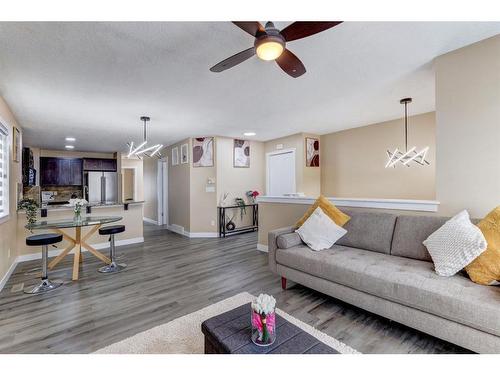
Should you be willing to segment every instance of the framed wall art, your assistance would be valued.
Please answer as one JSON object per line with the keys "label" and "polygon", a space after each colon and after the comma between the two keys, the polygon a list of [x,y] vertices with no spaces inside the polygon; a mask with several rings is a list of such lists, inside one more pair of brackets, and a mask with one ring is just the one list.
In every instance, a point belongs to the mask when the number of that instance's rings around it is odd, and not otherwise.
{"label": "framed wall art", "polygon": [[199,137],[193,139],[192,151],[193,163],[193,167],[214,167],[214,137]]}

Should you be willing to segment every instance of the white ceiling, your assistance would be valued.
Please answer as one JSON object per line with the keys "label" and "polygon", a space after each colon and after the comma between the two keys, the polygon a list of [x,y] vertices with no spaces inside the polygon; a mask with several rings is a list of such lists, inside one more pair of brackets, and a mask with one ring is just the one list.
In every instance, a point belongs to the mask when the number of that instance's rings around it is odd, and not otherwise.
{"label": "white ceiling", "polygon": [[[62,150],[65,136],[77,137],[76,150],[89,151],[125,150],[125,143],[131,139],[138,141],[142,138],[140,115],[151,116],[149,136],[167,145],[189,136],[218,135],[241,137],[244,131],[256,131],[258,140],[266,140],[302,131],[321,134],[401,117],[403,111],[398,99],[407,96],[415,98],[409,110],[414,114],[434,110],[434,76],[432,61],[436,56],[500,33],[500,23],[476,22],[472,23],[434,22],[401,23],[381,22],[348,22],[319,34],[288,44],[289,49],[301,58],[308,72],[297,80],[287,76],[274,62],[264,62],[255,57],[223,73],[211,73],[208,68],[223,59],[252,45],[252,38],[229,22],[57,23],[28,23],[0,23],[0,92],[11,108],[24,131],[26,144]],[[275,22],[279,29],[290,22]]]}

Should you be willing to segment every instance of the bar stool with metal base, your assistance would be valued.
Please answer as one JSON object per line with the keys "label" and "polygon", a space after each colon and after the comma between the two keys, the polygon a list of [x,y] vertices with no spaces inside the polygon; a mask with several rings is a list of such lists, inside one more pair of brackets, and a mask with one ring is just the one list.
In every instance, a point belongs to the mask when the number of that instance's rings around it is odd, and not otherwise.
{"label": "bar stool with metal base", "polygon": [[47,272],[48,245],[54,244],[62,241],[63,237],[61,234],[49,233],[45,234],[34,235],[26,238],[26,246],[42,246],[42,270],[41,283],[33,287],[29,287],[24,289],[24,293],[31,294],[39,294],[43,293],[48,292],[57,288],[63,284],[60,282],[52,282],[48,279]]}
{"label": "bar stool with metal base", "polygon": [[110,257],[111,263],[98,269],[99,272],[104,273],[109,273],[118,272],[124,269],[128,265],[124,264],[119,264],[115,262],[115,240],[114,235],[125,231],[125,225],[116,225],[112,226],[104,227],[99,229],[99,235],[110,235]]}

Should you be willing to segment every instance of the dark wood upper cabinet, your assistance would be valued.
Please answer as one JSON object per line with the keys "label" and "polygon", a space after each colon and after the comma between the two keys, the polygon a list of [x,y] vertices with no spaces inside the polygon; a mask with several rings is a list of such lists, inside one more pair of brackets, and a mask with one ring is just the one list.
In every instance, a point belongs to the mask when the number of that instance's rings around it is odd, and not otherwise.
{"label": "dark wood upper cabinet", "polygon": [[57,186],[70,185],[82,185],[83,181],[83,176],[82,159],[57,158],[53,157],[40,157],[40,168],[41,172],[40,177],[40,182],[42,186],[51,185]]}
{"label": "dark wood upper cabinet", "polygon": [[100,171],[113,172],[117,171],[117,163],[116,159],[104,159],[88,158],[84,158],[83,161],[83,169],[86,171]]}

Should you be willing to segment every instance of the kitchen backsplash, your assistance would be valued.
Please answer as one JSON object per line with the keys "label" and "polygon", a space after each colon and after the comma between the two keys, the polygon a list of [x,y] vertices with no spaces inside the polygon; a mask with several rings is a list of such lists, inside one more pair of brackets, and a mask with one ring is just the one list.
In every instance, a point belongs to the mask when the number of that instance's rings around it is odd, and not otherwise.
{"label": "kitchen backsplash", "polygon": [[43,188],[42,187],[42,191],[49,191],[54,193],[54,199],[51,201],[58,202],[68,201],[72,198],[83,198],[83,193],[82,188],[78,186],[48,186]]}

